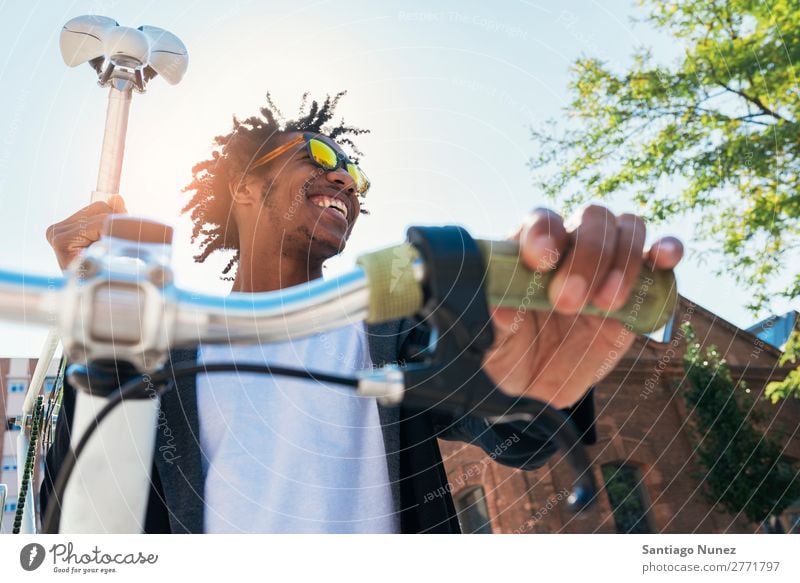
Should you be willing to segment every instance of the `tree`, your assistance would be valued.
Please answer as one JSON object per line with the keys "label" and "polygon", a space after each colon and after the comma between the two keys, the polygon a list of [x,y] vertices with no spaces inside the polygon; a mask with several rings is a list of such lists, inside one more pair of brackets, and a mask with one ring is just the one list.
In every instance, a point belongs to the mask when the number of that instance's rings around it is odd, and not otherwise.
{"label": "tree", "polygon": [[743,382],[734,383],[727,365],[713,346],[702,351],[691,325],[684,323],[683,328],[687,344],[684,360],[687,382],[684,388],[684,398],[691,412],[690,421],[693,431],[698,439],[696,454],[704,472],[702,478],[705,497],[713,504],[734,515],[742,513],[753,522],[762,524],[779,515],[800,496],[800,475],[786,458],[781,456],[781,447],[756,427],[755,422],[762,421],[754,409]]}
{"label": "tree", "polygon": [[[765,394],[774,404],[781,399],[791,396],[796,398],[800,398],[800,366],[789,373],[785,379],[768,383]],[[784,349],[784,353],[778,363],[782,366],[789,364],[796,364],[800,355],[800,332],[796,331],[791,334]]]}
{"label": "tree", "polygon": [[[721,259],[717,273],[727,272],[753,292],[749,308],[755,313],[766,307],[772,294],[794,299],[800,296],[800,263],[796,257],[800,243],[800,95],[794,64],[800,57],[800,0],[683,0],[672,3],[640,0],[647,10],[645,22],[671,35],[684,50],[682,58],[670,65],[656,63],[649,49],[635,50],[631,67],[619,72],[594,57],[581,58],[573,65],[567,123],[552,122],[532,131],[537,150],[530,162],[537,186],[548,196],[564,200],[565,212],[591,199],[602,199],[621,191],[629,192],[641,206],[641,213],[654,223],[681,215],[698,216],[696,236],[713,244]],[[800,371],[774,389],[773,394],[800,396]],[[789,345],[800,351],[800,336],[795,335]],[[776,284],[778,278],[789,283]]]}

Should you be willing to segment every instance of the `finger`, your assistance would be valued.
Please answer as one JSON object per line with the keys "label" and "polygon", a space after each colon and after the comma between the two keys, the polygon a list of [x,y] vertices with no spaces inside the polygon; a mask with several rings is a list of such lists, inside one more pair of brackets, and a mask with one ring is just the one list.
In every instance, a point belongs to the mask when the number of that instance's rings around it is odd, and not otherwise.
{"label": "finger", "polygon": [[46,229],[46,238],[49,244],[54,248],[58,247],[60,241],[64,240],[65,236],[71,234],[74,228],[75,222],[74,218],[71,223],[68,218],[67,220],[51,225]]}
{"label": "finger", "polygon": [[114,212],[113,208],[107,203],[103,201],[97,201],[82,208],[65,219],[48,227],[46,236],[48,241],[52,244],[57,232],[63,232],[70,229],[72,224],[96,215],[100,215],[104,216]]}
{"label": "finger", "polygon": [[48,229],[48,239],[55,252],[61,270],[67,269],[81,252],[100,238],[104,222],[107,215],[97,215],[93,217],[80,219],[64,225],[57,225]]}
{"label": "finger", "polygon": [[68,259],[67,264],[71,263],[82,251],[96,241],[82,234],[75,234],[72,238],[68,240],[62,252]]}
{"label": "finger", "polygon": [[675,237],[667,236],[655,242],[644,256],[646,262],[655,269],[660,269],[665,270],[672,269],[680,263],[684,253],[684,247],[681,241]]}
{"label": "finger", "polygon": [[81,249],[100,239],[107,214],[87,217],[82,217],[69,223],[61,223],[55,226],[53,230],[51,245],[61,248],[68,249],[76,248]]}
{"label": "finger", "polygon": [[100,239],[101,237],[104,225],[108,216],[109,215],[95,215],[86,219],[79,224],[80,234],[82,237],[92,243]]}
{"label": "finger", "polygon": [[47,240],[51,245],[55,245],[59,234],[70,233],[72,229],[73,225],[84,223],[91,217],[99,216],[103,221],[108,214],[119,213],[127,213],[124,200],[119,194],[112,196],[108,202],[104,201],[97,201],[82,208],[65,219],[48,227],[46,231],[46,236]]}
{"label": "finger", "polygon": [[554,276],[549,288],[549,298],[556,311],[563,314],[575,314],[583,307],[596,289],[605,279],[616,252],[617,226],[615,217],[607,208],[597,205],[590,205],[584,209],[576,220],[577,226],[571,234],[573,244],[568,250],[563,263]]}
{"label": "finger", "polygon": [[519,232],[520,254],[524,264],[529,268],[539,271],[551,270],[557,265],[569,242],[569,237],[564,226],[562,217],[553,211],[543,208],[536,208],[526,219]]}
{"label": "finger", "polygon": [[638,216],[631,214],[622,214],[617,219],[618,230],[617,235],[617,250],[606,279],[597,290],[592,299],[592,303],[599,308],[610,311],[616,310],[624,305],[636,281],[642,266],[641,259],[646,237],[646,229],[644,221]]}

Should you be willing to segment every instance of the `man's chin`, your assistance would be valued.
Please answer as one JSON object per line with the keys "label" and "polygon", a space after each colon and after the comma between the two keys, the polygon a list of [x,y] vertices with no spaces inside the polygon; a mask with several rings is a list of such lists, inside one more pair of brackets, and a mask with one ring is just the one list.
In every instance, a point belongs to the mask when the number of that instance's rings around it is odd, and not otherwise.
{"label": "man's chin", "polygon": [[309,259],[321,260],[325,260],[341,253],[345,248],[347,241],[347,237],[338,236],[330,231],[317,228],[313,231],[307,231],[309,244],[308,251]]}

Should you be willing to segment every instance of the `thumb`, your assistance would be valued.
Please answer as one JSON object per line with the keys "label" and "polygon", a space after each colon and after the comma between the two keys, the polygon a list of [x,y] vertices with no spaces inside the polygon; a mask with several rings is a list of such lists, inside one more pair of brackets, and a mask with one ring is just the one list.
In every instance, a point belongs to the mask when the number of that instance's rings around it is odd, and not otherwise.
{"label": "thumb", "polygon": [[126,208],[124,200],[122,196],[118,194],[114,194],[108,201],[108,203],[111,207],[114,213],[126,213],[128,212]]}

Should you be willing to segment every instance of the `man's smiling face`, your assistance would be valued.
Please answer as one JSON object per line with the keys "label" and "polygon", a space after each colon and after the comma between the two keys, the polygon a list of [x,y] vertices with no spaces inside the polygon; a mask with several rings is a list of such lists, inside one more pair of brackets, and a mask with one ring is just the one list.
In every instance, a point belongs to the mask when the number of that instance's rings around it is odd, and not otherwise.
{"label": "man's smiling face", "polygon": [[[307,144],[305,139],[259,169],[247,180],[247,184],[263,196],[263,205],[249,210],[258,214],[252,238],[255,250],[259,247],[258,241],[265,237],[282,238],[281,251],[282,256],[302,254],[311,259],[326,259],[342,251],[360,213],[361,207],[354,180],[344,168],[340,167],[329,171],[322,168],[310,158]],[[271,150],[304,136],[302,132],[286,132],[270,142]],[[312,134],[318,139],[328,144],[341,156],[345,156],[341,147],[328,137],[320,134]]]}

